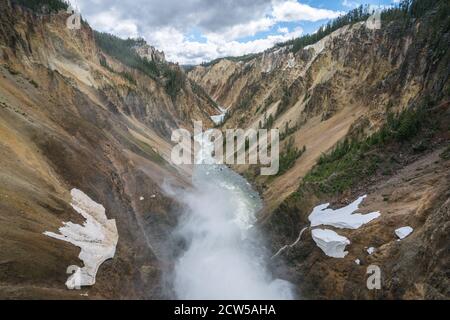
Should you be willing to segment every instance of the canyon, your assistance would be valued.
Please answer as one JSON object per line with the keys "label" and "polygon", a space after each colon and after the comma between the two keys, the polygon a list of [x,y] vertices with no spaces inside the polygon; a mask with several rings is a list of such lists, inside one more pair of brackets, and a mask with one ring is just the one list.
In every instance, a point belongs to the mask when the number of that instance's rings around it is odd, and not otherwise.
{"label": "canyon", "polygon": [[[141,40],[127,41],[94,31],[85,21],[77,31],[66,28],[67,12],[38,13],[9,0],[0,1],[0,299],[169,299],[173,298],[368,299],[449,299],[448,262],[450,199],[450,52],[449,5],[444,1],[433,1],[422,14],[393,20],[394,11],[381,14],[381,26],[365,20],[339,27],[315,43],[296,49],[293,43],[280,44],[256,55],[220,59],[187,69],[165,60],[164,54]],[[220,129],[280,129],[280,172],[272,176],[260,175],[260,165],[176,166],[171,161],[172,131],[181,128],[193,132],[195,121],[201,121],[205,127]],[[67,290],[68,266],[83,265],[79,248],[63,237],[83,225],[89,229],[89,218],[77,211],[74,195],[79,191],[94,207],[103,206],[101,221],[114,222],[117,229],[106,231],[109,250],[114,243],[114,253],[95,266],[94,283],[77,290]],[[341,212],[357,200],[358,226],[331,222],[322,212]],[[376,264],[382,271],[381,290],[370,290],[366,287],[367,267]],[[112,44],[134,50],[142,60],[126,60]],[[332,251],[323,240],[332,234],[340,249]],[[402,240],[396,234],[396,229],[410,227]],[[98,241],[96,231],[90,241]],[[323,220],[314,224],[315,215]],[[238,281],[230,288],[230,279]]]}

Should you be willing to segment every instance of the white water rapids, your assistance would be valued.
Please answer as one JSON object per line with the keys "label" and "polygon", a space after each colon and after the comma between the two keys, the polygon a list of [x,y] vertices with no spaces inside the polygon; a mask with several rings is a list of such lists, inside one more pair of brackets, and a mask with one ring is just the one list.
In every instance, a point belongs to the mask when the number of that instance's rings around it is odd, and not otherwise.
{"label": "white water rapids", "polygon": [[204,164],[195,166],[193,176],[193,190],[175,191],[177,199],[183,204],[185,209],[176,232],[186,243],[186,248],[177,260],[172,278],[176,299],[254,299],[258,300],[293,299],[292,285],[286,281],[273,278],[267,268],[267,258],[262,247],[260,235],[253,224],[256,220],[255,214],[262,208],[262,201],[246,180],[225,166],[213,164],[214,160],[211,155],[213,147],[206,134],[195,138],[202,145],[197,157]]}

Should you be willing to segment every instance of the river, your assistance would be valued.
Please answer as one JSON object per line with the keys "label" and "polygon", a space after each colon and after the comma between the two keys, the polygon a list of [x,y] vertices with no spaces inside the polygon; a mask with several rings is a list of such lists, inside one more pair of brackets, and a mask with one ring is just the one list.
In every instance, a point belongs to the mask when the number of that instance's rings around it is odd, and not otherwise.
{"label": "river", "polygon": [[177,192],[177,200],[183,204],[185,209],[175,233],[186,242],[186,249],[177,259],[172,277],[175,294],[178,299],[290,299],[294,298],[292,286],[289,282],[273,277],[267,267],[268,256],[264,249],[263,234],[254,226],[257,214],[263,204],[258,194],[245,179],[225,166],[215,164],[211,156],[212,144],[205,136],[195,137],[202,145],[199,155],[203,164],[195,166],[192,179],[194,188]]}

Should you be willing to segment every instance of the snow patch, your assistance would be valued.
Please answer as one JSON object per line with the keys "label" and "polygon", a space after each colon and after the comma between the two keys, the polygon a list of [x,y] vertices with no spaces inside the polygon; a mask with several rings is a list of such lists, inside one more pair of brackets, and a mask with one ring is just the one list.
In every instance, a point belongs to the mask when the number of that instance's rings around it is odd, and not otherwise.
{"label": "snow patch", "polygon": [[360,203],[367,197],[366,195],[359,198],[355,201],[349,205],[340,209],[334,210],[328,208],[330,204],[328,203],[320,205],[314,208],[313,212],[310,214],[309,219],[312,227],[323,225],[331,226],[342,229],[357,229],[375,219],[380,216],[380,212],[374,212],[366,214],[361,214],[357,213],[353,214],[359,207]]}
{"label": "snow patch", "polygon": [[398,237],[400,241],[408,236],[413,232],[413,228],[409,226],[406,226],[395,230],[395,233]]}
{"label": "snow patch", "polygon": [[68,289],[75,289],[84,286],[91,286],[95,284],[97,271],[103,262],[114,257],[118,240],[118,233],[115,220],[113,219],[108,220],[103,206],[95,202],[80,190],[72,189],[71,191],[72,201],[71,205],[75,211],[82,215],[87,220],[81,225],[75,224],[71,222],[64,222],[63,227],[59,228],[60,235],[49,231],[43,233],[46,235],[53,238],[71,243],[82,249],[78,257],[83,261],[84,267],[77,269],[67,280],[66,285]]}
{"label": "snow patch", "polygon": [[221,115],[217,115],[211,116],[211,120],[215,123],[213,124],[220,125],[222,123],[225,117],[225,114],[219,114]]}
{"label": "snow patch", "polygon": [[371,255],[375,252],[375,248],[374,247],[370,247],[367,249],[367,253],[370,255]]}
{"label": "snow patch", "polygon": [[220,107],[218,107],[221,112],[221,114],[212,116],[210,117],[211,119],[215,124],[215,125],[219,125],[223,123],[224,120],[227,113],[227,109],[225,109],[219,106]]}
{"label": "snow patch", "polygon": [[360,265],[360,259],[356,259],[355,262],[357,265]]}
{"label": "snow patch", "polygon": [[341,236],[335,232],[331,230],[325,229],[313,229],[312,232],[312,237],[317,245],[327,256],[337,258],[343,258],[349,253],[345,249],[346,246],[350,244],[350,240],[348,238]]}

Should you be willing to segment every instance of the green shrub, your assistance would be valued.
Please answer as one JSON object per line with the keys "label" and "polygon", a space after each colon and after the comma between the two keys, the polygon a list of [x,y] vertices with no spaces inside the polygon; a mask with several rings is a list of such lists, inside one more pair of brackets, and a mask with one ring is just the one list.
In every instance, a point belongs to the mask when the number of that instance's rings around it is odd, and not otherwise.
{"label": "green shrub", "polygon": [[360,21],[364,21],[368,19],[372,12],[372,11],[368,5],[364,6],[360,6],[350,11],[346,14],[339,17],[331,21],[326,25],[321,27],[317,32],[300,37],[278,45],[279,46],[283,46],[292,45],[292,52],[296,53],[300,50],[309,45],[312,45],[343,26],[356,23]]}
{"label": "green shrub", "polygon": [[283,93],[281,101],[278,107],[276,112],[276,116],[277,118],[283,113],[286,111],[290,104],[292,94],[290,89],[286,87],[283,88]]}
{"label": "green shrub", "polygon": [[59,0],[12,0],[12,2],[30,9],[36,12],[41,13],[46,13],[57,12],[61,10],[67,10],[68,8],[68,3],[67,1]]}
{"label": "green shrub", "polygon": [[[125,40],[110,34],[94,31],[94,34],[97,45],[108,55],[118,60],[125,65],[131,68],[138,70],[157,81],[163,81],[163,84],[168,95],[173,99],[175,98],[185,82],[185,77],[182,71],[176,68],[172,68],[168,65],[164,63],[157,63],[141,57],[135,52],[134,47],[144,45],[146,40],[140,39],[133,39],[129,38]],[[136,81],[128,74],[121,74],[126,78],[134,83]],[[99,62],[105,67],[109,68],[103,58]]]}
{"label": "green shrub", "polygon": [[131,83],[135,85],[137,84],[136,81],[130,73],[124,71],[119,73],[122,77]]}
{"label": "green shrub", "polygon": [[280,140],[282,141],[290,135],[297,131],[298,130],[300,126],[297,123],[292,127],[289,126],[289,122],[286,122],[285,125],[285,129],[280,135]]}
{"label": "green shrub", "polygon": [[36,81],[35,82],[32,78],[30,81],[29,79],[30,84],[34,86],[36,88],[40,87],[39,86]]}
{"label": "green shrub", "polygon": [[440,155],[441,158],[445,160],[450,160],[450,144]]}
{"label": "green shrub", "polygon": [[[307,46],[314,44],[333,32],[346,25],[351,25],[358,22],[367,20],[373,12],[373,11],[369,5],[362,6],[362,5],[331,21],[327,24],[321,27],[318,31],[313,34],[309,34],[277,45],[281,47],[291,45],[292,45],[292,52],[295,53]],[[439,10],[444,16],[448,9],[448,0],[403,0],[398,4],[382,10],[381,15],[382,22],[385,23],[395,20],[407,23],[414,21],[410,18],[417,18],[422,17],[426,12],[440,4]]]}
{"label": "green shrub", "polygon": [[[326,193],[339,193],[349,188],[365,178],[372,176],[376,172],[378,168],[383,167],[386,172],[390,172],[389,163],[385,161],[381,167],[382,159],[378,156],[379,150],[382,150],[389,143],[398,143],[403,144],[416,137],[423,127],[430,129],[430,125],[425,113],[427,107],[423,106],[415,109],[407,109],[399,114],[395,114],[389,113],[385,125],[378,131],[367,138],[360,141],[346,139],[338,143],[334,149],[328,154],[323,154],[319,159],[316,166],[306,175],[303,181],[317,185],[320,191]],[[423,151],[423,142],[419,142],[419,144],[411,146],[412,152],[419,152]]]}
{"label": "green shrub", "polygon": [[131,83],[135,85],[137,84],[136,80],[134,78],[130,73],[125,71],[119,72],[115,71],[114,69],[109,66],[105,58],[105,57],[102,56],[100,59],[100,65],[109,71],[113,73],[114,73],[118,74]]}
{"label": "green shrub", "polygon": [[288,171],[289,169],[293,167],[298,158],[306,151],[306,147],[304,146],[300,151],[294,144],[295,142],[293,137],[291,137],[288,141],[283,152],[280,155],[279,167],[279,171],[277,175],[281,175]]}
{"label": "green shrub", "polygon": [[176,69],[172,69],[168,67],[163,70],[163,75],[166,80],[165,85],[165,89],[168,94],[172,99],[174,101],[179,91],[183,88],[185,81],[185,77],[181,70]]}
{"label": "green shrub", "polygon": [[263,129],[268,129],[272,128],[273,125],[275,120],[272,114],[270,114],[269,117],[267,117],[265,116],[264,120],[265,122],[263,126]]}
{"label": "green shrub", "polygon": [[140,57],[133,48],[133,47],[141,44],[142,39],[133,39],[129,38],[125,40],[111,34],[94,31],[94,35],[96,43],[105,53],[121,62],[127,66],[136,69],[153,78],[156,78],[160,76],[160,71],[156,63]]}
{"label": "green shrub", "polygon": [[210,95],[199,85],[196,82],[189,80],[192,90],[197,96],[202,96],[206,98],[209,102],[209,103],[213,105],[217,108],[219,108],[219,106],[216,101],[212,99]]}

